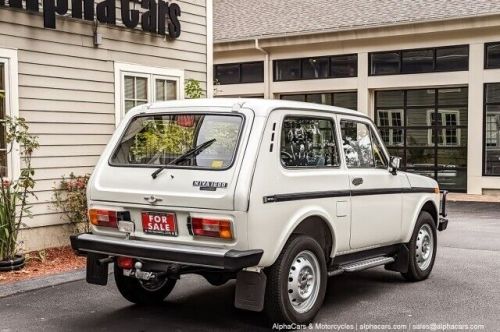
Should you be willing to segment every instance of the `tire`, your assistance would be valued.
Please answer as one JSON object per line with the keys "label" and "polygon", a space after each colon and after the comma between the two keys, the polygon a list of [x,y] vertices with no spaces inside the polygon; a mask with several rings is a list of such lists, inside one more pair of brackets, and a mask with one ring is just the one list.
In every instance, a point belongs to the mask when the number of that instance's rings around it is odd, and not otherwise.
{"label": "tire", "polygon": [[408,245],[409,251],[409,260],[408,271],[401,274],[406,280],[414,282],[424,280],[428,278],[432,270],[434,265],[437,248],[436,224],[432,216],[427,211],[422,211],[419,216],[410,241]]}
{"label": "tire", "polygon": [[114,263],[114,274],[117,287],[122,296],[130,302],[140,305],[152,305],[161,303],[168,296],[175,286],[177,280],[165,278],[159,283],[149,285],[139,280],[132,277],[123,276],[123,270]]}
{"label": "tire", "polygon": [[[306,235],[293,235],[288,241],[274,264],[266,270],[267,280],[265,299],[265,311],[271,323],[304,324],[311,322],[318,312],[323,302],[326,293],[327,275],[326,261],[324,251],[317,241]],[[305,291],[305,297],[300,294],[301,290]]]}

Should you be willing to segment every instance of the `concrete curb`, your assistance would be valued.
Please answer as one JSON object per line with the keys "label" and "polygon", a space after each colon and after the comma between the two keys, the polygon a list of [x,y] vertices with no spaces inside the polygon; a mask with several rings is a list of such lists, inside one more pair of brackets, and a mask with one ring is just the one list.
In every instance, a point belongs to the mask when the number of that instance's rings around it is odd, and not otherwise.
{"label": "concrete curb", "polygon": [[42,277],[29,280],[21,281],[8,284],[4,285],[0,285],[0,298],[1,298],[17,294],[49,287],[71,282],[85,279],[86,275],[85,269],[79,269],[73,271],[52,275]]}

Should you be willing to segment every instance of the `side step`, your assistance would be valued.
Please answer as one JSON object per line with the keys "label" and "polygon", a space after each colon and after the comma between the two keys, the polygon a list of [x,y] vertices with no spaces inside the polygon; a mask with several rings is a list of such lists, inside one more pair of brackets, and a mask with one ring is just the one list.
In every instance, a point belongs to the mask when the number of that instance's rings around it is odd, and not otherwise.
{"label": "side step", "polygon": [[337,266],[332,270],[328,272],[328,276],[332,276],[340,274],[346,272],[353,272],[360,271],[378,266],[384,265],[395,262],[395,257],[388,257],[382,256],[384,257],[377,257],[359,261],[350,263],[342,264]]}

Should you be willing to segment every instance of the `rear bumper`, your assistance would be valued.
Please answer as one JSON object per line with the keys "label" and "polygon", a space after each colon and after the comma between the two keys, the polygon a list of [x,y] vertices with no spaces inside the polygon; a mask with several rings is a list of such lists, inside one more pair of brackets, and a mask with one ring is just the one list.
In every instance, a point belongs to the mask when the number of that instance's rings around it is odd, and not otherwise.
{"label": "rear bumper", "polygon": [[168,263],[177,263],[183,265],[201,266],[226,270],[236,271],[246,267],[257,266],[263,254],[263,250],[249,250],[243,251],[175,244],[166,244],[162,243],[123,239],[112,237],[96,235],[88,233],[70,236],[72,248],[80,254],[94,253],[112,256],[124,256],[153,261]]}
{"label": "rear bumper", "polygon": [[443,231],[447,229],[448,224],[447,213],[446,206],[447,208],[446,202],[447,204],[447,196],[448,192],[443,190],[442,192],[441,190],[441,203],[439,215],[440,213],[440,215],[438,223],[438,229],[439,231]]}

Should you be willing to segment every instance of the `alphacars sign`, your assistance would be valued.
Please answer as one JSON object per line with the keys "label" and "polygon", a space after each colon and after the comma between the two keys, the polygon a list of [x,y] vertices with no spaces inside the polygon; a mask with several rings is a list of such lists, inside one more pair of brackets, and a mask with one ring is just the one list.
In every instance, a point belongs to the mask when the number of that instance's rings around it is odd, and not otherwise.
{"label": "alphacars sign", "polygon": [[[179,37],[181,33],[181,25],[179,19],[181,15],[181,10],[179,5],[175,3],[171,3],[161,0],[157,4],[156,0],[141,0],[141,6],[145,11],[141,13],[138,9],[130,9],[130,0],[119,0],[121,5],[121,18],[124,25],[129,28],[135,28],[140,23],[143,31],[163,35],[168,34],[170,38],[175,39]],[[44,28],[56,29],[56,14],[63,15],[67,14],[68,10],[68,1],[71,1],[71,17],[78,19],[83,19],[89,21],[94,21],[94,16],[101,23],[116,25],[116,0],[103,0],[94,7],[94,0],[42,0],[43,6]],[[26,10],[32,12],[39,12],[40,9],[38,0],[26,0]],[[9,7],[23,9],[23,0],[9,0]],[[5,0],[0,0],[0,6],[5,6]]]}

